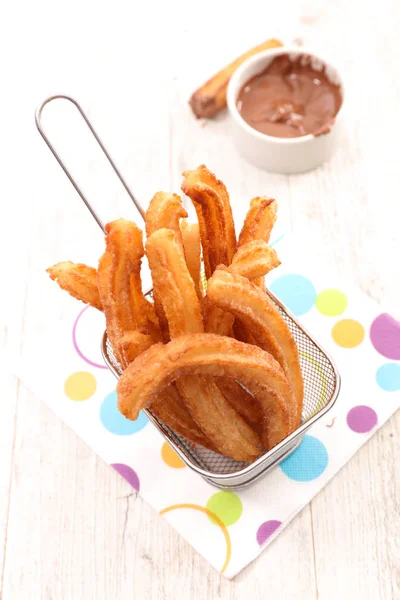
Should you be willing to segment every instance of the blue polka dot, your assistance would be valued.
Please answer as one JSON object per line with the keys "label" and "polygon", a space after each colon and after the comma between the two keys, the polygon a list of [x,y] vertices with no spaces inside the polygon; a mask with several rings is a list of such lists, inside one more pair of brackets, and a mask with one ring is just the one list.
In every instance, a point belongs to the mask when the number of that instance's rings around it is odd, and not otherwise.
{"label": "blue polka dot", "polygon": [[380,367],[377,371],[376,376],[376,380],[378,384],[383,390],[388,391],[395,391],[400,390],[400,365],[393,363],[386,363]]}
{"label": "blue polka dot", "polygon": [[134,421],[129,420],[118,411],[117,402],[117,395],[115,391],[113,391],[105,397],[100,408],[100,419],[104,427],[110,432],[117,435],[130,435],[139,431],[147,425],[149,421],[144,413],[140,412],[138,419]]}
{"label": "blue polka dot", "polygon": [[318,478],[326,469],[328,462],[328,453],[323,443],[318,439],[312,436],[306,435],[300,445],[290,456],[280,463],[280,468],[286,476],[293,480],[301,482],[307,482]]}
{"label": "blue polka dot", "polygon": [[295,274],[287,274],[273,281],[268,288],[297,316],[303,315],[309,311],[315,303],[317,295],[314,287],[310,280],[302,276]]}

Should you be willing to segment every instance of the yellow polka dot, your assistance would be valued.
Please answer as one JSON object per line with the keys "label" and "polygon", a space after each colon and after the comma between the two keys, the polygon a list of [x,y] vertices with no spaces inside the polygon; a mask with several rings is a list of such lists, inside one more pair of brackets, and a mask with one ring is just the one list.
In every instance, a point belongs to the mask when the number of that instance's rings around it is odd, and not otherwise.
{"label": "yellow polka dot", "polygon": [[169,466],[173,468],[184,468],[185,464],[178,455],[168,443],[164,441],[161,451],[161,455],[165,463]]}
{"label": "yellow polka dot", "polygon": [[340,346],[344,348],[353,348],[359,345],[363,341],[365,333],[364,328],[359,322],[352,319],[343,319],[335,324],[332,330],[332,336],[335,342]]}
{"label": "yellow polka dot", "polygon": [[82,371],[80,372],[75,372],[67,378],[64,384],[64,390],[67,397],[75,401],[81,401],[86,400],[94,394],[96,390],[96,378],[89,372]]}
{"label": "yellow polka dot", "polygon": [[328,316],[338,316],[344,312],[346,308],[348,303],[347,298],[345,294],[339,290],[335,289],[326,289],[318,294],[316,301],[316,307],[323,315]]}

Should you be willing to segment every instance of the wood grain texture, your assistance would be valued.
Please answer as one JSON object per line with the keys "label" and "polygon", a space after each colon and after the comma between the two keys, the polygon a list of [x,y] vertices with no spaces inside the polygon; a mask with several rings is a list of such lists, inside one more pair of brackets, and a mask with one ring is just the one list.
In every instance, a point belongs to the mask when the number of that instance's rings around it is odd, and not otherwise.
{"label": "wood grain texture", "polygon": [[[179,191],[182,171],[204,162],[229,186],[236,219],[241,222],[250,198],[263,192],[276,198],[288,229],[315,239],[328,267],[338,269],[399,318],[399,199],[398,155],[400,90],[398,72],[400,5],[394,0],[323,3],[316,0],[289,0],[278,6],[254,0],[241,4],[204,0],[201,5],[175,0],[165,3],[79,3],[75,0],[62,7],[47,0],[22,5],[9,3],[1,43],[2,55],[10,57],[1,68],[11,94],[5,95],[1,162],[8,165],[2,174],[0,207],[3,223],[0,250],[4,261],[3,274],[11,293],[1,295],[2,345],[8,354],[23,356],[46,323],[62,319],[63,305],[59,294],[43,299],[38,281],[47,264],[68,259],[96,264],[103,237],[33,128],[33,108],[47,94],[63,91],[77,96],[86,109],[144,207],[156,190]],[[0,530],[1,598],[8,600],[175,599],[198,598],[242,600],[270,598],[336,600],[359,598],[388,600],[400,598],[400,414],[394,416],[254,563],[230,583],[215,571],[111,469],[100,460],[34,396],[6,372],[0,380],[3,397],[0,425]],[[340,66],[346,83],[346,129],[338,152],[329,163],[311,173],[289,177],[264,173],[242,162],[229,137],[229,121],[224,114],[212,122],[195,121],[186,105],[190,93],[224,64],[268,35],[316,49]],[[87,140],[81,139],[64,111],[56,140],[65,142],[63,149],[106,217],[135,215]]]}

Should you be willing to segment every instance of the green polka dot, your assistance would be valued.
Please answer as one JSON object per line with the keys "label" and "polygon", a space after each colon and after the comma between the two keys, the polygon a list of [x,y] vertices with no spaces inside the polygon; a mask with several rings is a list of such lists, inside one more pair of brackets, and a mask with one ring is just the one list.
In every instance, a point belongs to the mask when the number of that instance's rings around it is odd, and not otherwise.
{"label": "green polka dot", "polygon": [[[239,497],[235,493],[227,491],[221,491],[211,496],[206,505],[207,509],[216,514],[221,520],[225,526],[229,526],[237,522],[241,516],[243,509],[242,503]],[[216,524],[216,520],[209,516],[208,517],[212,523]]]}
{"label": "green polka dot", "polygon": [[323,315],[328,316],[338,316],[344,312],[347,306],[348,302],[347,298],[345,294],[339,290],[335,289],[328,289],[319,293],[316,300],[316,307]]}

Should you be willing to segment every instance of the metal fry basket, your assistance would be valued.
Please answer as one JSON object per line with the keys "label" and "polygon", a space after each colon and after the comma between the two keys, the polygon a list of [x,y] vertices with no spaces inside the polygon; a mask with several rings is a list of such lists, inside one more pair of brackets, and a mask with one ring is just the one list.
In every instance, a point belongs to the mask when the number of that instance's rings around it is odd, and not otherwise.
{"label": "metal fry basket", "polygon": [[[308,429],[331,409],[337,398],[340,388],[340,376],[335,365],[330,357],[279,300],[275,295],[266,291],[277,306],[289,327],[299,349],[301,369],[304,381],[304,400],[301,424],[299,428],[277,445],[250,464],[236,461],[193,444],[174,432],[155,416],[150,409],[144,411],[150,420],[189,468],[196,472],[212,485],[224,489],[239,489],[251,485],[263,476],[297,448]],[[41,115],[46,104],[57,99],[64,99],[74,104],[92,133],[143,219],[144,211],[126,183],[78,102],[68,96],[58,95],[47,99],[37,108],[35,119],[38,130],[74,187],[99,225],[104,230],[102,222],[61,159],[44,132],[41,123]],[[105,331],[102,341],[102,354],[109,369],[117,378],[121,375],[121,370],[114,356]]]}

